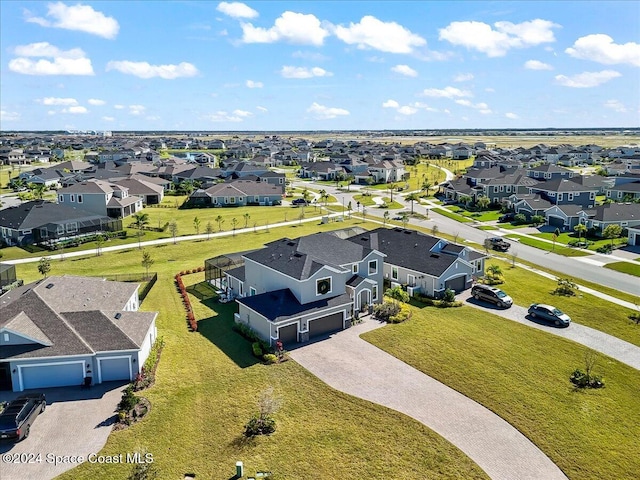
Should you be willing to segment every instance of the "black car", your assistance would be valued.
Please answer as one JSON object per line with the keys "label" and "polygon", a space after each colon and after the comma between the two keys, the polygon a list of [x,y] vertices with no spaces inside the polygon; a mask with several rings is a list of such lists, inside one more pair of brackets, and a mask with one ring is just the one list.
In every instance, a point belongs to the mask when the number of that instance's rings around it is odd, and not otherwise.
{"label": "black car", "polygon": [[498,251],[505,252],[510,248],[511,244],[500,237],[494,237],[487,240],[490,244],[493,249]]}
{"label": "black car", "polygon": [[30,432],[30,428],[39,414],[45,410],[46,406],[46,399],[44,394],[40,393],[34,393],[20,396],[7,404],[6,408],[0,414],[0,440],[8,440],[19,441],[28,437]]}
{"label": "black car", "polygon": [[291,203],[293,204],[291,205],[297,206],[301,205],[308,206],[309,204],[309,202],[303,198],[297,198],[299,199],[294,199]]}
{"label": "black car", "polygon": [[506,213],[508,214],[504,214],[499,217],[498,222],[502,222],[502,223],[506,222],[510,222],[514,220],[515,218],[515,214],[513,213]]}
{"label": "black car", "polygon": [[488,285],[480,284],[472,286],[471,294],[475,299],[493,303],[501,308],[508,308],[512,306],[513,302],[510,296],[500,289]]}

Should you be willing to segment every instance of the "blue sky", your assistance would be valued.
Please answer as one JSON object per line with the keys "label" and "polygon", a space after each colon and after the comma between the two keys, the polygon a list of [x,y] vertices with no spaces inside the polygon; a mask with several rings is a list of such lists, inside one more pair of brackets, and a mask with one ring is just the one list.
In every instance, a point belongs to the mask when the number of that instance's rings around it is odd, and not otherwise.
{"label": "blue sky", "polygon": [[631,127],[640,126],[640,1],[481,2],[371,1],[294,2],[122,1],[90,2],[0,1],[0,108],[1,130],[346,130],[389,129]]}

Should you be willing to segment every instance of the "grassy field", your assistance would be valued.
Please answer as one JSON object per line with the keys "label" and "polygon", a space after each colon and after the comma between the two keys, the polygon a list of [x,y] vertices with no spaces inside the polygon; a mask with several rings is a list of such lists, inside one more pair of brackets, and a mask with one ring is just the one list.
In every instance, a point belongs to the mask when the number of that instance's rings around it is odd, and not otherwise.
{"label": "grassy field", "polygon": [[444,208],[433,208],[432,211],[462,223],[468,223],[473,222],[473,220],[462,215],[453,212]]}
{"label": "grassy field", "polygon": [[[533,274],[522,268],[512,268],[508,262],[493,259],[487,262],[487,266],[497,264],[502,270],[506,282],[499,287],[506,291],[518,305],[527,306],[533,303],[542,303],[555,305],[568,314],[576,322],[604,332],[640,346],[640,327],[628,319],[628,315],[634,312],[621,306],[579,291],[576,296],[571,297],[552,295],[558,283],[543,276]],[[582,283],[582,279],[572,279],[577,283]]]}
{"label": "grassy field", "polygon": [[640,372],[607,357],[600,356],[594,372],[603,375],[606,387],[601,390],[583,392],[573,390],[568,378],[575,368],[584,368],[585,348],[575,343],[501,318],[489,313],[468,307],[445,310],[430,307],[414,310],[413,318],[403,324],[389,326],[364,334],[363,338],[409,364],[489,408],[518,429],[539,447],[573,480],[635,479],[640,468],[640,458],[637,454],[637,440],[640,436],[640,403],[637,399],[637,387],[640,383]]}
{"label": "grassy field", "polygon": [[457,214],[468,218],[472,220],[483,222],[492,221],[497,221],[502,214],[501,210],[494,210],[478,212],[469,211],[459,207],[460,206],[447,206],[443,207],[450,211]]}
{"label": "grassy field", "polygon": [[[134,427],[112,434],[101,454],[113,455],[143,447],[154,456],[154,462],[162,479],[181,479],[185,472],[195,472],[198,478],[230,478],[235,471],[235,461],[242,460],[248,473],[264,470],[272,471],[281,479],[317,478],[322,479],[344,478],[437,479],[487,478],[482,471],[457,449],[423,425],[401,414],[335,391],[324,384],[293,361],[271,366],[260,365],[250,354],[250,344],[231,330],[233,304],[220,305],[211,298],[212,290],[202,284],[203,273],[184,277],[199,323],[199,333],[188,333],[180,300],[171,278],[177,271],[202,265],[204,259],[222,253],[258,247],[267,241],[286,236],[291,237],[351,224],[342,224],[314,225],[282,228],[268,233],[246,234],[228,238],[149,248],[155,263],[151,269],[159,272],[159,280],[142,305],[143,310],[159,310],[158,328],[166,344],[159,367],[155,386],[143,393],[153,403],[149,416]],[[141,271],[139,250],[53,263],[51,274],[89,275]],[[282,405],[275,415],[278,429],[272,436],[245,442],[241,434],[244,425],[255,411],[258,396],[270,386]],[[58,478],[66,480],[127,478],[131,465],[84,464]],[[39,278],[35,264],[17,266],[19,275],[29,281]]]}
{"label": "grassy field", "polygon": [[587,256],[593,254],[591,252],[576,248],[564,246],[562,243],[558,242],[554,245],[551,243],[516,234],[509,234],[504,237],[511,239],[517,240],[519,243],[537,248],[546,251],[553,252],[559,255],[570,257],[583,256]]}
{"label": "grassy field", "polygon": [[[595,238],[588,238],[589,244],[587,250],[595,251],[599,247],[611,244],[611,239]],[[556,240],[556,243],[568,244],[572,240],[578,240],[578,236],[573,232],[564,232],[559,235]],[[543,232],[534,234],[533,236],[549,240],[553,240],[553,232]],[[614,245],[627,245],[626,239],[614,239]],[[584,236],[580,239],[584,242]]]}
{"label": "grassy field", "polygon": [[625,273],[639,277],[640,277],[640,265],[632,264],[628,262],[614,262],[605,265],[605,267],[619,272]]}

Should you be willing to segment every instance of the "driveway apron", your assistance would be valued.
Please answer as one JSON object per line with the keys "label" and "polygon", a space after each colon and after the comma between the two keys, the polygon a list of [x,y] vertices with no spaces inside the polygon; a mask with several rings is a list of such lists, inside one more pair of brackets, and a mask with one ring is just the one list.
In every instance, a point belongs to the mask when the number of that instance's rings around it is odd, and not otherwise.
{"label": "driveway apron", "polygon": [[399,411],[419,421],[439,434],[460,449],[482,468],[494,480],[545,480],[566,479],[565,475],[549,458],[521,433],[488,409],[363,340],[358,335],[383,325],[375,320],[369,319],[362,323],[340,332],[325,340],[305,345],[289,352],[293,359],[333,388],[346,393]]}

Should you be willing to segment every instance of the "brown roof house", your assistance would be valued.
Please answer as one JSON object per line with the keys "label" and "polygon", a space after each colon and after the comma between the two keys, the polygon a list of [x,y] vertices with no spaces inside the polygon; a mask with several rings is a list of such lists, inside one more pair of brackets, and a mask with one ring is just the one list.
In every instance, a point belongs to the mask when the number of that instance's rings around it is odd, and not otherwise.
{"label": "brown roof house", "polygon": [[157,336],[156,320],[157,312],[139,312],[138,284],[109,281],[99,278],[68,276],[50,277],[12,290],[0,297],[0,390],[22,391],[29,389],[55,387],[78,387],[85,384],[112,381],[129,382],[140,372]]}

